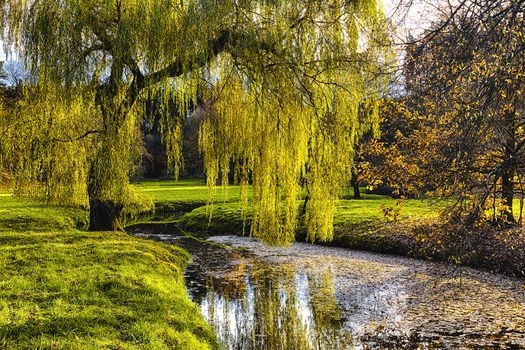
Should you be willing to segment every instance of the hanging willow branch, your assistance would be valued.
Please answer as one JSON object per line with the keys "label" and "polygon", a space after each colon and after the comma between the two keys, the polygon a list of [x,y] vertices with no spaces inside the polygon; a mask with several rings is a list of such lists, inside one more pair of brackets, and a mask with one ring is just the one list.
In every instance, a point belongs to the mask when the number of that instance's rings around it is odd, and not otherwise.
{"label": "hanging willow branch", "polygon": [[[374,0],[294,0],[290,1],[140,0],[5,0],[0,5],[5,43],[16,48],[37,82],[38,102],[20,105],[20,114],[37,116],[45,123],[31,128],[39,131],[34,138],[58,140],[51,126],[57,123],[80,125],[86,130],[102,130],[95,135],[74,140],[85,145],[85,154],[67,156],[63,162],[53,164],[53,170],[37,171],[36,159],[56,157],[60,148],[45,149],[30,155],[36,162],[25,162],[26,156],[19,158],[28,179],[53,178],[60,166],[84,169],[78,180],[91,207],[91,229],[109,229],[119,227],[118,217],[129,208],[141,208],[140,200],[128,184],[140,146],[139,125],[145,114],[143,101],[155,95],[161,102],[162,129],[174,175],[180,166],[180,122],[200,99],[210,102],[210,113],[201,126],[200,147],[204,155],[208,183],[213,186],[219,177],[227,179],[231,163],[236,164],[236,178],[242,185],[245,210],[247,206],[246,187],[251,180],[254,189],[252,234],[274,244],[287,244],[294,238],[302,182],[307,184],[306,222],[310,241],[331,239],[333,213],[340,189],[348,180],[356,138],[378,120],[376,101],[384,83],[378,76],[381,65],[393,57],[387,46],[380,5]],[[76,107],[90,113],[70,113]]]}

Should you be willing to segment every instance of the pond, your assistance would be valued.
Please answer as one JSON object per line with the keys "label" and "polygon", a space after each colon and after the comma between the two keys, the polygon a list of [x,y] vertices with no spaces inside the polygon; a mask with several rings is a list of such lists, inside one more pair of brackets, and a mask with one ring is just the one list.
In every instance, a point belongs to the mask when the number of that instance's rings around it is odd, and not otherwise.
{"label": "pond", "polygon": [[472,269],[385,255],[297,243],[287,248],[269,247],[253,239],[230,236],[218,236],[204,242],[185,237],[157,234],[144,237],[181,245],[192,254],[192,260],[186,272],[187,289],[190,296],[200,307],[203,315],[214,328],[218,338],[226,349],[392,349],[493,348],[516,349],[525,348],[525,289],[523,281]]}

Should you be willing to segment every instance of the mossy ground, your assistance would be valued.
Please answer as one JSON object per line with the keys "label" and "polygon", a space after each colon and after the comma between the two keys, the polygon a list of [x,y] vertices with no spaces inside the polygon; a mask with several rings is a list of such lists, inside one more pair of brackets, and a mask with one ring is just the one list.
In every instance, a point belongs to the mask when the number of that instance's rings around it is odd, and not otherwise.
{"label": "mossy ground", "polygon": [[136,238],[117,232],[89,233],[76,229],[86,224],[86,212],[80,209],[51,207],[38,203],[14,199],[6,192],[0,194],[0,349],[204,349],[217,347],[212,329],[206,324],[197,307],[187,298],[182,272],[189,258],[188,254],[178,248]]}

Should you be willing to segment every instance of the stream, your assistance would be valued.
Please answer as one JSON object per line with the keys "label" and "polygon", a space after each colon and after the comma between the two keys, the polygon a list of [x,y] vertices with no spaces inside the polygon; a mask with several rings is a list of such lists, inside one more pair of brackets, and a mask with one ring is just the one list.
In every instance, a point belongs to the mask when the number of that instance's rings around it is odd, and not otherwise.
{"label": "stream", "polygon": [[359,251],[297,243],[287,248],[269,247],[254,239],[231,236],[218,236],[203,242],[190,238],[166,234],[135,234],[144,237],[178,245],[192,253],[192,260],[185,273],[188,295],[199,306],[204,317],[213,327],[221,344],[228,350],[277,349],[462,349],[525,349],[525,281],[468,268]]}

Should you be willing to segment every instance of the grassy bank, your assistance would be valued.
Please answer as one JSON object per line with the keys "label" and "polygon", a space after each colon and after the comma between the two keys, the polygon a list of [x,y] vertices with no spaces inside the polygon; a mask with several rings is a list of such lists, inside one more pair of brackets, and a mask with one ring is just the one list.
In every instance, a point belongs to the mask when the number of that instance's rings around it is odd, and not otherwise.
{"label": "grassy bank", "polygon": [[[242,220],[239,190],[239,186],[217,187],[213,195],[212,218],[210,222],[208,214],[210,209],[207,205],[208,191],[202,180],[186,180],[182,181],[148,181],[142,182],[136,186],[141,192],[150,195],[156,203],[157,211],[152,221],[168,222],[175,221],[184,229],[191,232],[213,235],[222,234],[242,234],[243,228],[249,232],[251,207],[247,208],[248,215],[246,223]],[[408,222],[424,219],[429,219],[437,217],[442,204],[426,200],[408,200],[400,202],[394,198],[372,194],[364,193],[361,200],[343,199],[338,201],[334,218],[335,232],[353,232],[362,236],[368,232],[372,227],[378,227],[393,220],[393,212],[397,212],[397,217],[395,221]],[[350,188],[342,197],[350,199],[354,194]],[[303,202],[298,199],[298,206]]]}
{"label": "grassy bank", "polygon": [[[414,241],[405,234],[406,228],[419,222],[436,219],[444,203],[427,200],[408,200],[400,202],[392,197],[363,193],[361,200],[353,200],[353,189],[347,189],[337,204],[334,219],[334,240],[328,244],[348,248],[404,255],[410,255],[414,249]],[[140,191],[151,196],[156,203],[157,213],[152,217],[147,218],[143,221],[164,222],[175,222],[178,229],[203,237],[207,236],[231,234],[235,235],[250,234],[250,207],[247,208],[246,222],[242,218],[242,209],[240,203],[239,189],[237,186],[217,187],[214,196],[211,221],[208,216],[210,208],[206,206],[209,191],[202,180],[185,180],[183,181],[146,181],[136,185]],[[299,228],[297,239],[304,240],[305,232]],[[302,206],[302,201],[298,199],[298,206]]]}
{"label": "grassy bank", "polygon": [[182,273],[189,257],[185,252],[177,248],[143,240],[112,232],[90,233],[79,231],[86,223],[86,212],[77,209],[48,207],[38,203],[15,200],[6,193],[0,193],[0,348],[5,349],[204,349],[217,347],[213,332],[200,315],[198,307],[191,302],[186,295]]}
{"label": "grassy bank", "polygon": [[[446,203],[429,200],[407,200],[402,202],[386,196],[364,194],[361,200],[351,200],[353,194],[350,188],[337,203],[334,221],[334,240],[327,244],[347,248],[402,255],[426,259],[443,260],[505,273],[525,278],[525,231],[520,228],[509,230],[502,230],[497,227],[489,227],[462,233],[460,228],[438,222],[439,213]],[[152,196],[156,202],[157,212],[152,219],[162,222],[174,222],[173,229],[178,232],[182,230],[200,236],[231,234],[235,235],[250,234],[250,207],[247,211],[247,220],[243,222],[241,208],[239,201],[239,188],[234,186],[227,187],[224,191],[219,187],[214,195],[214,201],[211,222],[208,215],[209,210],[206,206],[208,192],[202,181],[192,180],[179,182],[165,181],[144,182],[137,186],[143,192]],[[300,228],[296,239],[303,240],[306,233]],[[298,200],[299,207],[302,200]]]}

